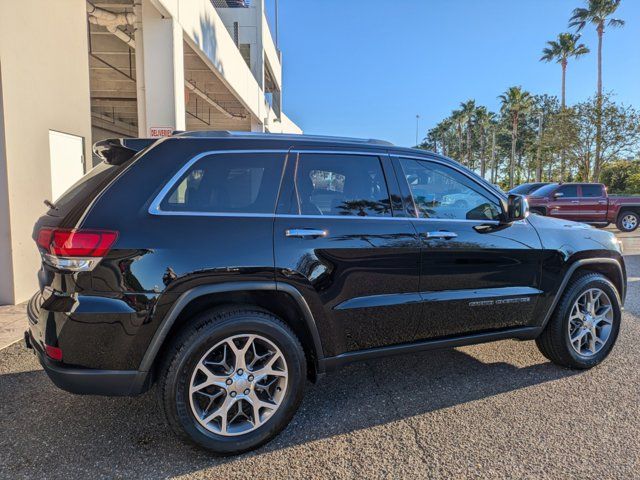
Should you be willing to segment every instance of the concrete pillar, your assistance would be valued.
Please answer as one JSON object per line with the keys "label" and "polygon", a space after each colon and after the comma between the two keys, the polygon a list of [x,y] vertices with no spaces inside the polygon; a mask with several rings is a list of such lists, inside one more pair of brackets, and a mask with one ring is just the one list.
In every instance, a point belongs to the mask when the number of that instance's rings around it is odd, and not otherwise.
{"label": "concrete pillar", "polygon": [[138,128],[138,137],[147,137],[146,106],[146,101],[140,100],[145,98],[144,56],[144,38],[142,28],[142,4],[137,2],[134,5],[134,12],[136,16],[135,29],[136,56],[135,54],[136,82],[137,112]]}
{"label": "concrete pillar", "polygon": [[185,114],[184,67],[183,34],[182,29],[176,20],[168,16],[163,16],[154,6],[150,0],[142,0],[142,45],[136,44],[136,56],[142,57],[136,63],[137,68],[138,93],[144,92],[145,136],[150,136],[152,127],[170,127],[175,130],[184,130],[186,125]]}
{"label": "concrete pillar", "polygon": [[12,261],[11,229],[9,201],[7,162],[5,143],[3,102],[2,101],[2,73],[0,64],[0,305],[15,303],[14,298],[13,266]]}
{"label": "concrete pillar", "polygon": [[264,132],[264,125],[258,120],[253,116],[251,116],[251,132]]}

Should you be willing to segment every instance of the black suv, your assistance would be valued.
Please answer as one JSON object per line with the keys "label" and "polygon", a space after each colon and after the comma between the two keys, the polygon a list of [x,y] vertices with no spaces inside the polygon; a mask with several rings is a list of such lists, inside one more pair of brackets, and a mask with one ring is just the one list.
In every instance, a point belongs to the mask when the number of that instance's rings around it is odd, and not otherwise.
{"label": "black suv", "polygon": [[62,389],[83,394],[136,395],[155,385],[167,420],[178,434],[217,453],[228,454],[255,448],[272,438],[289,422],[301,401],[305,382],[355,360],[505,339],[534,340],[548,359],[565,367],[585,369],[600,363],[611,351],[619,331],[627,278],[619,241],[610,233],[567,221],[528,214],[526,201],[518,195],[506,196],[483,179],[453,161],[425,151],[399,148],[382,141],[323,137],[219,132],[184,132],[162,140],[104,141],[94,148],[104,160],[64,194],[36,224],[33,235],[44,260],[39,275],[40,290],[29,303],[30,325],[26,337],[52,381]]}

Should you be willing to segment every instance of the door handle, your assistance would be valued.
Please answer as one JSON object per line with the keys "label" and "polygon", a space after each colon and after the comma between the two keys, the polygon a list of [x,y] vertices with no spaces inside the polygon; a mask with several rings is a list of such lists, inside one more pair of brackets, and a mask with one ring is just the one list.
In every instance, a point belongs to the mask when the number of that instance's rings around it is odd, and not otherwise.
{"label": "door handle", "polygon": [[431,232],[426,232],[425,236],[426,236],[427,239],[448,239],[455,238],[458,236],[456,233],[447,231],[435,231]]}
{"label": "door handle", "polygon": [[321,229],[296,228],[295,228],[291,229],[287,229],[284,234],[288,237],[307,238],[325,237],[328,233],[327,230]]}
{"label": "door handle", "polygon": [[580,202],[577,200],[572,200],[571,203],[573,204],[577,204]]}
{"label": "door handle", "polygon": [[606,200],[602,200],[597,202],[599,203],[597,204],[603,205],[607,203],[607,201]]}

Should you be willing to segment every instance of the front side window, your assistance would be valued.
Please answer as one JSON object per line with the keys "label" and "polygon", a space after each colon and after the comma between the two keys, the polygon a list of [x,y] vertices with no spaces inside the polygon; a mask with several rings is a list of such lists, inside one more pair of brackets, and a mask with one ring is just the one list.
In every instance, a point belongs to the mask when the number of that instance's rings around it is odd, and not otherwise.
{"label": "front side window", "polygon": [[587,184],[581,186],[582,193],[582,197],[602,197],[603,195],[602,189],[601,185],[595,184]]}
{"label": "front side window", "polygon": [[476,220],[499,220],[501,212],[498,201],[490,198],[476,185],[468,178],[451,168],[432,162],[409,159],[399,159],[412,194],[418,217],[423,218]]}
{"label": "front side window", "polygon": [[207,156],[197,161],[172,188],[161,202],[160,207],[161,211],[174,211],[222,213],[273,213],[284,161],[284,157],[278,154],[258,153],[224,154]]}
{"label": "front side window", "polygon": [[562,194],[561,198],[571,198],[578,197],[578,189],[577,185],[561,185],[555,193],[560,193]]}
{"label": "front side window", "polygon": [[392,216],[388,192],[382,168],[378,157],[361,155],[342,155],[326,153],[328,154],[300,154],[296,168],[295,183],[297,202],[295,213],[306,215],[369,216]]}

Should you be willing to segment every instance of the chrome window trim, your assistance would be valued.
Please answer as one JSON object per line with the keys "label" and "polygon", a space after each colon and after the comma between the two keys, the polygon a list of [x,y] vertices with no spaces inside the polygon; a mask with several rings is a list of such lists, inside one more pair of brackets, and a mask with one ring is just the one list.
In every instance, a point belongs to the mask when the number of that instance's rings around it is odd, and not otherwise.
{"label": "chrome window trim", "polygon": [[264,213],[223,212],[179,211],[169,211],[160,209],[160,205],[171,189],[194,164],[201,159],[210,155],[260,153],[308,154],[329,154],[354,155],[395,158],[405,158],[438,163],[458,171],[490,193],[494,194],[470,176],[463,170],[447,162],[428,156],[407,155],[380,151],[313,149],[290,148],[292,149],[269,149],[217,150],[207,151],[196,155],[184,164],[164,186],[156,196],[150,205],[147,213],[157,216],[193,216],[216,217],[257,218],[294,218],[327,219],[368,220],[399,221],[442,222],[500,224],[498,220],[478,220],[437,218],[366,216],[336,215],[307,215]]}

